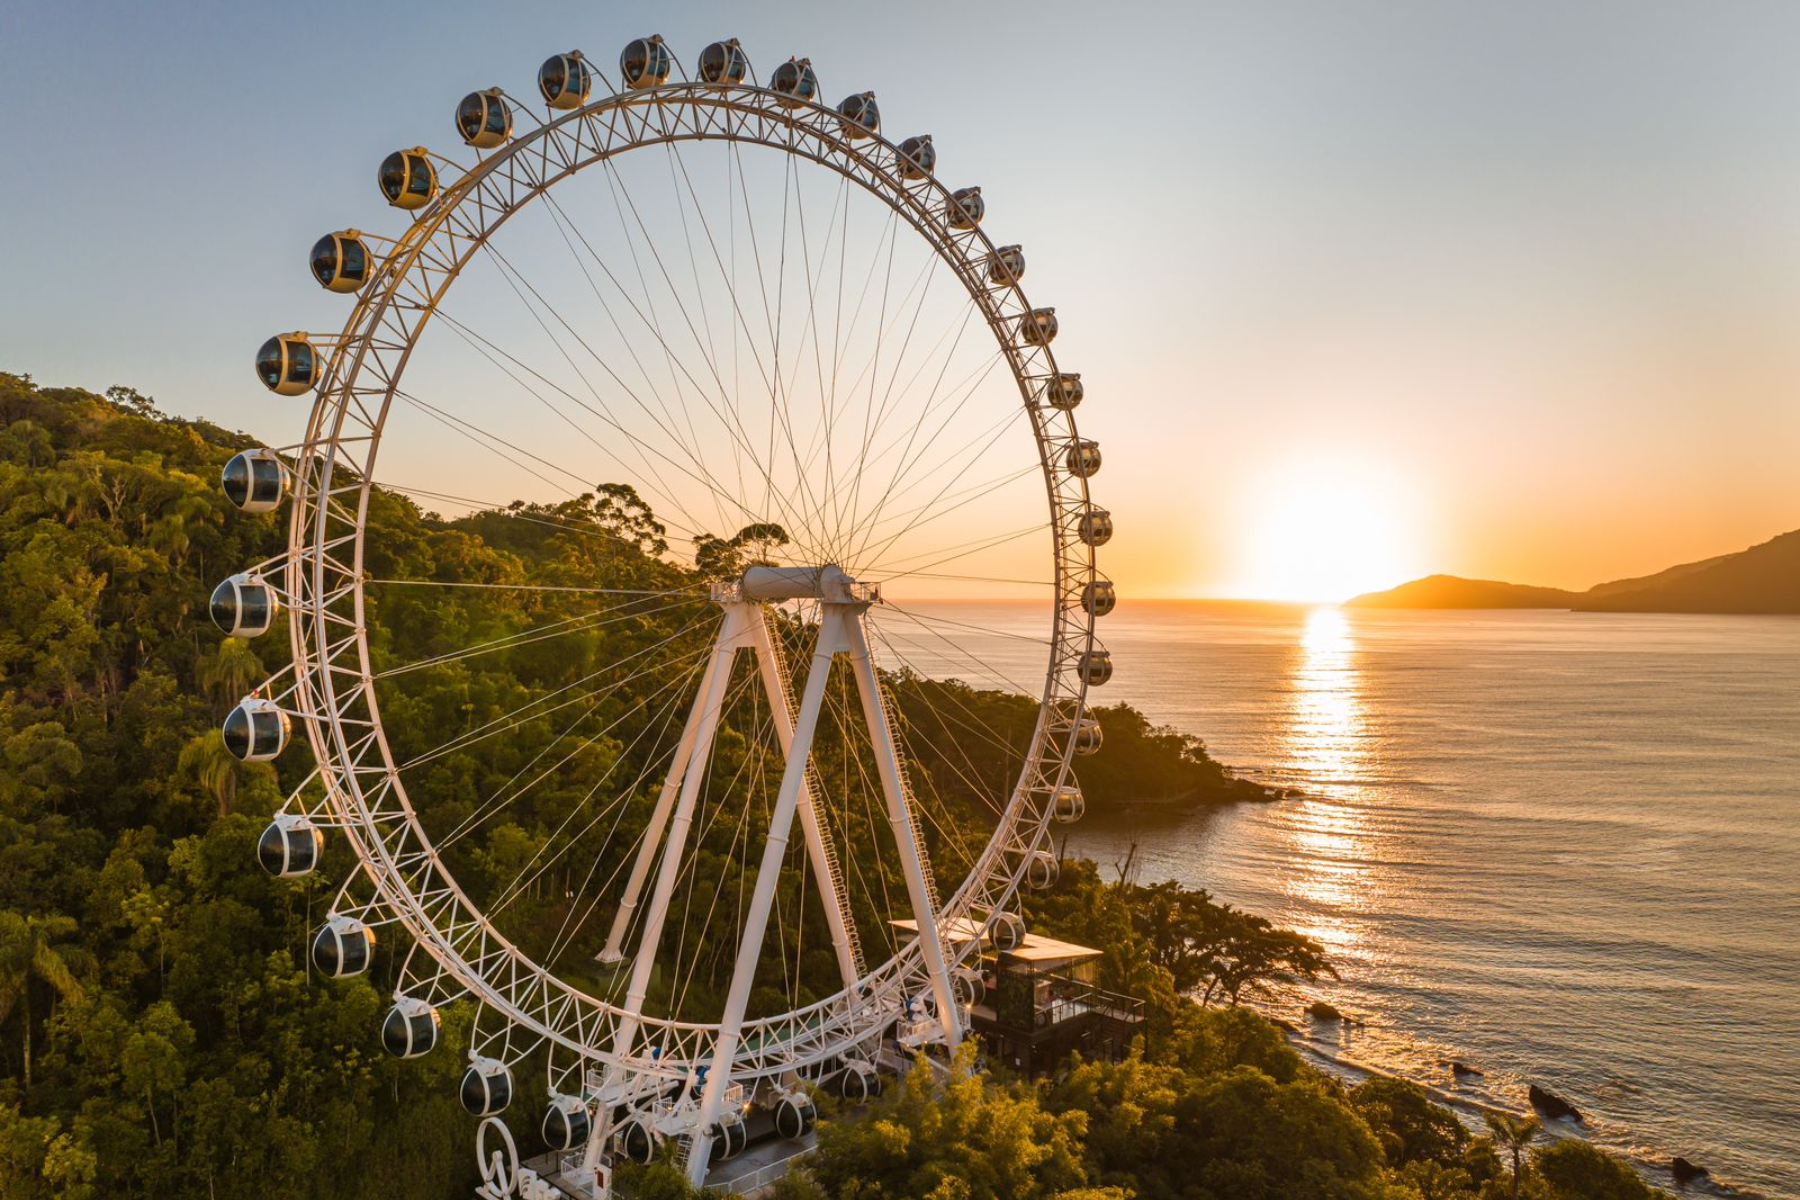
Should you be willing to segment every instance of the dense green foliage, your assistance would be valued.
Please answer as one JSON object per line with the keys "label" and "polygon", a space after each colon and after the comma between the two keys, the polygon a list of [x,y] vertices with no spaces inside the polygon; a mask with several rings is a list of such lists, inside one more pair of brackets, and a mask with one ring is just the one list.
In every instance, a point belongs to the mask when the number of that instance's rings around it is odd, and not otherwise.
{"label": "dense green foliage", "polygon": [[[438,1200],[471,1187],[473,1123],[453,1098],[469,1016],[452,1007],[438,1052],[403,1064],[382,1054],[375,1036],[396,948],[383,938],[371,977],[329,984],[310,971],[301,950],[350,866],[339,845],[315,878],[275,881],[254,866],[255,837],[308,766],[299,746],[272,767],[238,764],[216,733],[223,712],[285,660],[285,638],[223,639],[203,616],[213,583],[281,550],[281,519],[237,515],[216,487],[223,460],[252,441],[205,423],[165,419],[133,391],[97,396],[0,374],[0,1195],[11,1198],[306,1196]],[[1061,1197],[1278,1195],[1444,1197],[1491,1193],[1500,1177],[1492,1154],[1403,1087],[1346,1091],[1304,1069],[1271,1025],[1240,1009],[1203,1010],[1181,999],[1190,990],[1232,1002],[1275,974],[1325,971],[1315,945],[1176,888],[1106,889],[1092,871],[1070,870],[1033,916],[1046,927],[1105,946],[1112,985],[1148,997],[1156,1020],[1144,1056],[1119,1066],[1077,1065],[1048,1093],[959,1073],[940,1088],[921,1071],[868,1122],[832,1122],[815,1173],[833,1195]],[[585,962],[598,922],[571,902],[582,884],[571,863],[600,861],[606,842],[557,834],[591,820],[601,779],[628,837],[643,812],[642,695],[588,696],[577,710],[509,726],[507,739],[479,738],[494,720],[626,656],[683,667],[704,602],[689,595],[601,616],[551,595],[370,585],[378,665],[397,674],[383,701],[403,754],[424,757],[408,790],[439,827],[466,829],[448,850],[460,881],[497,907],[526,946]],[[568,581],[681,592],[696,580],[659,556],[665,531],[629,490],[602,486],[566,504],[440,520],[391,492],[374,494],[369,575],[460,582]],[[933,850],[952,864],[1014,772],[1032,709],[1023,699],[901,676],[893,682],[916,778],[940,806]],[[1090,802],[1204,793],[1229,778],[1198,746],[1123,709],[1106,711],[1107,748],[1083,767]],[[1524,1164],[1524,1194],[1551,1200],[1590,1194],[1632,1196],[1630,1178],[1571,1143]],[[697,956],[687,1004],[716,1004],[732,932],[703,911],[686,933],[720,953]],[[825,937],[809,927],[805,962],[770,961],[765,1005],[832,973]],[[690,885],[728,894],[743,878],[728,828],[702,837]],[[516,805],[483,805],[505,781],[549,753],[581,757]],[[701,547],[720,572],[774,541],[777,531],[751,528]],[[721,787],[754,767],[753,752],[727,731],[712,770]],[[587,623],[550,643],[528,632],[563,619]],[[644,1194],[682,1194],[680,1181],[649,1172]],[[951,710],[977,715],[992,737],[972,740]],[[439,657],[486,642],[503,648],[475,659]],[[667,1012],[681,1004],[667,980],[652,1002]]]}

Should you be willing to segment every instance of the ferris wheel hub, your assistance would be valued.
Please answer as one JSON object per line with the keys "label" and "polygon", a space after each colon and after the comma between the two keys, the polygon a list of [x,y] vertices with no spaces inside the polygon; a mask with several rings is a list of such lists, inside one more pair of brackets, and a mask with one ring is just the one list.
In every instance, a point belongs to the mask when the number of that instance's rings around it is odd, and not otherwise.
{"label": "ferris wheel hub", "polygon": [[879,600],[879,587],[861,584],[834,563],[820,566],[752,566],[728,586],[736,595],[716,597],[750,603],[773,603],[787,600],[814,599],[828,604],[867,605]]}

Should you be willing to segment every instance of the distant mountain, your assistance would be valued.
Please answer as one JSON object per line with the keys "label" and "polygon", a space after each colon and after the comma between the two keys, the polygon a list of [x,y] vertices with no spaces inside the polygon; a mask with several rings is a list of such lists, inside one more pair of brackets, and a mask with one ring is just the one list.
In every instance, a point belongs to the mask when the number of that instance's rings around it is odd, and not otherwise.
{"label": "distant mountain", "polygon": [[1599,584],[1584,593],[1435,574],[1389,590],[1357,596],[1347,604],[1356,608],[1562,608],[1591,612],[1647,612],[1800,614],[1800,531],[1792,531],[1743,551],[1672,567],[1651,575]]}
{"label": "distant mountain", "polygon": [[1438,574],[1411,581],[1390,590],[1360,595],[1347,602],[1352,607],[1431,608],[1571,608],[1582,594],[1561,589],[1514,584],[1496,581],[1472,580],[1450,575]]}

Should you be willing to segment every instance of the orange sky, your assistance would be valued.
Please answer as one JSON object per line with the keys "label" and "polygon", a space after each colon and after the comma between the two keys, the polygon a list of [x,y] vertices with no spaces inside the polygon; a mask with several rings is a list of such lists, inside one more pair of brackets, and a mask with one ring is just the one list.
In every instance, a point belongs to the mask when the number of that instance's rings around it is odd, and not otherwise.
{"label": "orange sky", "polygon": [[[129,382],[183,412],[280,437],[299,417],[253,385],[246,361],[270,331],[341,321],[341,309],[305,282],[301,254],[321,230],[384,219],[370,188],[374,164],[392,146],[449,139],[449,106],[466,87],[525,87],[543,54],[578,43],[607,61],[626,35],[657,26],[685,58],[722,32],[741,36],[757,63],[808,52],[832,92],[875,87],[893,132],[934,132],[943,174],[983,185],[995,238],[1027,246],[1033,301],[1058,308],[1058,359],[1087,380],[1081,426],[1107,453],[1095,492],[1118,522],[1103,562],[1128,596],[1340,596],[1432,570],[1573,588],[1740,548],[1800,525],[1800,71],[1800,7],[1781,2],[1444,5],[1431,2],[1037,5],[1033,18],[939,0],[879,28],[833,4],[595,7],[560,1],[526,6],[472,40],[473,2],[430,20],[349,6],[311,18],[319,29],[351,22],[365,46],[406,45],[424,73],[260,52],[291,39],[291,15],[276,5],[244,5],[228,19],[121,6],[103,22],[60,6],[28,6],[0,47],[0,90],[9,111],[57,110],[16,130],[0,218],[17,231],[0,297],[0,368],[95,388]],[[132,184],[131,206],[68,183],[98,162]],[[281,129],[302,139],[301,171],[251,162]],[[71,92],[65,65],[77,50],[92,82]],[[68,256],[111,272],[103,289]],[[172,110],[186,122],[175,144],[165,122]]]}

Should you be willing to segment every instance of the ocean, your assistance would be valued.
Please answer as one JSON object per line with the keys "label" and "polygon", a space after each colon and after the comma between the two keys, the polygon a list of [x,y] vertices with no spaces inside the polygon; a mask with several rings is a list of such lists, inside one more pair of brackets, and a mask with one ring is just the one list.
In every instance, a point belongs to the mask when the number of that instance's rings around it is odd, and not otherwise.
{"label": "ocean", "polygon": [[[1800,1198],[1800,619],[1546,612],[1399,612],[1228,603],[1127,601],[1101,625],[1117,671],[1095,702],[1132,702],[1154,720],[1203,737],[1216,758],[1254,777],[1301,788],[1307,799],[1144,818],[1095,811],[1071,832],[1068,848],[1112,869],[1133,851],[1140,880],[1174,879],[1308,933],[1330,949],[1342,978],[1265,1000],[1269,1010],[1295,1023],[1313,1054],[1415,1079],[1466,1103],[1524,1110],[1528,1082],[1566,1097],[1587,1115],[1586,1137],[1635,1158],[1664,1187],[1671,1154],[1707,1167],[1715,1180],[1772,1197]],[[926,622],[880,620],[917,668],[984,686],[1028,686],[1043,677],[1042,618],[1021,605],[909,604]],[[1299,1010],[1321,997],[1356,1019],[1354,1024],[1309,1022]],[[1459,1083],[1447,1068],[1453,1059],[1484,1072]]]}

